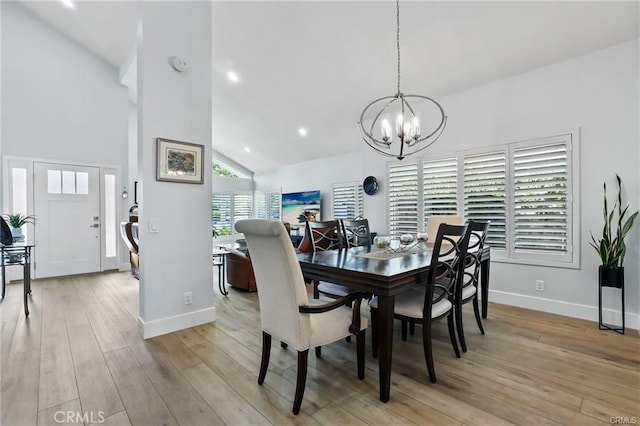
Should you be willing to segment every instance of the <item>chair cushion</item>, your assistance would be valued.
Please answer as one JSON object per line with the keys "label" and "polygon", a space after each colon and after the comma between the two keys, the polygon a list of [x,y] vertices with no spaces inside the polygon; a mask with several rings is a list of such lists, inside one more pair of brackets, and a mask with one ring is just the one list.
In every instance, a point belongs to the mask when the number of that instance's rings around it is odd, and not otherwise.
{"label": "chair cushion", "polygon": [[[396,296],[394,311],[395,314],[405,316],[411,318],[423,318],[423,307],[425,295],[424,290],[419,288],[415,288],[402,293]],[[451,310],[452,306],[451,302],[445,298],[434,304],[432,308],[432,319],[440,316]],[[377,297],[373,297],[369,305],[374,308],[378,307]]]}
{"label": "chair cushion", "polygon": [[462,300],[466,300],[471,298],[476,294],[477,290],[475,286],[473,285],[468,285],[464,287],[463,286],[462,293],[462,297],[461,295]]}
{"label": "chair cushion", "polygon": [[318,291],[325,294],[329,295],[333,295],[339,297],[345,296],[352,292],[349,288],[341,285],[322,281],[320,281],[317,286]]}
{"label": "chair cushion", "polygon": [[[352,319],[352,309],[346,306],[323,313],[317,314],[301,314],[304,315],[309,315],[311,333],[309,345],[311,348],[331,343],[344,338],[350,335],[349,329]],[[361,330],[368,328],[368,321],[367,317],[361,315]],[[310,300],[309,305],[315,305],[328,303],[326,301],[318,300]]]}

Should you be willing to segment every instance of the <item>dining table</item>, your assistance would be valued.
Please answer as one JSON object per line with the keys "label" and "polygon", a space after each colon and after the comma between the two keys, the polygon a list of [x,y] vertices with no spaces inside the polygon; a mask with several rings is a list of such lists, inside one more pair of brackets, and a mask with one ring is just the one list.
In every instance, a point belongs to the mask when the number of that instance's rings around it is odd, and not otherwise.
{"label": "dining table", "polygon": [[[431,260],[431,251],[429,247],[405,252],[388,253],[373,246],[366,246],[311,253],[298,254],[298,260],[305,280],[325,281],[347,286],[354,290],[375,294],[378,298],[378,309],[375,309],[379,352],[378,356],[379,370],[379,397],[382,402],[388,402],[390,395],[393,337],[393,327],[395,296],[421,283],[426,282]],[[486,318],[489,281],[490,247],[485,246],[480,256],[481,267],[480,288],[482,299],[482,316]]]}

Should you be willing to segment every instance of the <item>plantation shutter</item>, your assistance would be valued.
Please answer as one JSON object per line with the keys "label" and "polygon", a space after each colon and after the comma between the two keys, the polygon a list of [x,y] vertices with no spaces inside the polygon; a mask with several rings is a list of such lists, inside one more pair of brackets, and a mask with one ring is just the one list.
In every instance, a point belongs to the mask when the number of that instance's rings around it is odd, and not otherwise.
{"label": "plantation shutter", "polygon": [[491,221],[487,237],[487,243],[493,248],[506,249],[506,213],[507,209],[506,194],[506,153],[502,151],[493,152],[464,156],[464,215],[466,220]]}
{"label": "plantation shutter", "polygon": [[455,157],[445,159],[425,162],[423,164],[423,183],[424,205],[424,221],[426,222],[430,216],[437,215],[453,215],[457,214],[457,161]]}
{"label": "plantation shutter", "polygon": [[254,217],[257,219],[267,219],[267,194],[263,192],[258,192],[260,193],[255,193],[254,198]]}
{"label": "plantation shutter", "polygon": [[356,184],[333,184],[333,217],[336,219],[354,219],[355,217],[363,215],[363,190],[362,185]]}
{"label": "plantation shutter", "polygon": [[233,233],[237,232],[235,229],[235,224],[239,221],[245,219],[250,219],[252,216],[252,200],[253,198],[251,194],[233,194],[233,222],[234,226]]}
{"label": "plantation shutter", "polygon": [[266,195],[266,218],[272,220],[280,220],[281,214],[280,215],[281,207],[281,191],[269,191]]}
{"label": "plantation shutter", "polygon": [[260,192],[256,192],[254,196],[254,202],[253,207],[254,213],[254,217],[258,219],[280,220],[280,211],[281,195],[279,191],[264,191]]}
{"label": "plantation shutter", "polygon": [[389,197],[389,234],[393,237],[398,237],[404,233],[410,233],[415,234],[418,230],[418,166],[414,163],[397,164],[389,165],[388,173]]}
{"label": "plantation shutter", "polygon": [[212,223],[219,235],[229,235],[232,231],[231,227],[232,223],[231,221],[232,203],[232,194],[212,194]]}
{"label": "plantation shutter", "polygon": [[566,254],[568,250],[568,241],[567,237],[568,227],[568,158],[566,141],[519,148],[514,148],[513,161],[514,203],[514,246],[515,252],[532,252],[556,254]]}

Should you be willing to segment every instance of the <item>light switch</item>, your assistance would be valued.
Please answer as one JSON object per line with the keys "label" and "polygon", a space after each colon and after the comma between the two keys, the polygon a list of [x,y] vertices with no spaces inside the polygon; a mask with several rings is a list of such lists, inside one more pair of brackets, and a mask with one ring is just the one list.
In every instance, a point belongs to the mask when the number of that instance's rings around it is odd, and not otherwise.
{"label": "light switch", "polygon": [[152,219],[149,219],[149,233],[158,233],[159,231],[159,220],[154,218],[150,218]]}

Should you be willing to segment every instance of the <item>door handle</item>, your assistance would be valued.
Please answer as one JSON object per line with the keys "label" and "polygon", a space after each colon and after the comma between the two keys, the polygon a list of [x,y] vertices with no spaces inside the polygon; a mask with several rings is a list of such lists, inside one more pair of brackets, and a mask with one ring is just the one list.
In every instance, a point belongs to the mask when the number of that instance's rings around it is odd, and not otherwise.
{"label": "door handle", "polygon": [[94,225],[89,225],[90,228],[99,228],[99,224],[92,224]]}

